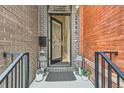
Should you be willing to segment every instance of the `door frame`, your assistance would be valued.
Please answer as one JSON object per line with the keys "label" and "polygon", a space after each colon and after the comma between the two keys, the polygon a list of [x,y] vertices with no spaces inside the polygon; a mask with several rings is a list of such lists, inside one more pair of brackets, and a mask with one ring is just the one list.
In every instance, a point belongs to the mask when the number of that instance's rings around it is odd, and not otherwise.
{"label": "door frame", "polygon": [[[51,53],[51,56],[50,54],[51,60],[50,65],[51,63],[51,65],[58,62],[58,61],[62,61],[63,53],[62,55],[63,47],[62,45],[63,41],[63,36],[62,38],[63,32],[63,26],[62,22],[61,22],[55,18],[51,16],[50,17],[50,31],[51,35],[50,33],[51,37],[50,41],[51,43],[50,47],[51,51],[50,49]],[[60,24],[61,26],[61,56],[62,57],[58,58],[52,62],[52,31],[53,33],[52,28],[52,20]]]}
{"label": "door frame", "polygon": [[[48,27],[48,31],[47,32],[48,33],[48,48],[47,49],[48,49],[48,57],[47,58],[48,61],[47,61],[47,67],[54,67],[54,66],[51,66],[50,61],[51,61],[51,58],[49,57],[49,55],[52,54],[49,52],[49,50],[51,46],[51,43],[50,42],[51,42],[51,39],[49,38],[49,34],[52,34],[50,33],[50,16],[54,15],[54,16],[69,16],[70,17],[70,63],[69,66],[66,66],[66,67],[72,67],[72,13],[49,13],[47,12],[48,13],[47,20],[49,20],[47,21],[48,23],[47,23],[48,24],[47,27]],[[57,67],[61,67],[61,66],[57,66]],[[62,66],[63,68],[64,66]],[[50,45],[49,44],[50,44]]]}

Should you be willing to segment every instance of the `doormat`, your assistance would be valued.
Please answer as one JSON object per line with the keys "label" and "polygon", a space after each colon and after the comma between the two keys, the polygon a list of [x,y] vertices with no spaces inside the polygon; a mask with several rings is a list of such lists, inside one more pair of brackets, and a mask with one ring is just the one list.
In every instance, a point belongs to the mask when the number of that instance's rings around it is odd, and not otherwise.
{"label": "doormat", "polygon": [[72,81],[76,80],[76,78],[74,74],[72,73],[74,72],[49,72],[49,74],[47,76],[46,81]]}

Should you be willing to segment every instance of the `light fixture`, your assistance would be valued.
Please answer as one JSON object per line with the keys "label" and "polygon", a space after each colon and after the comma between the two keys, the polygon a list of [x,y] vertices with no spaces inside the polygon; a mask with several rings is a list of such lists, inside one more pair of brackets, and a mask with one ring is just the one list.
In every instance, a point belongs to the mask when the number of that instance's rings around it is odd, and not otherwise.
{"label": "light fixture", "polygon": [[76,5],[75,8],[78,9],[79,9],[79,5]]}
{"label": "light fixture", "polygon": [[75,8],[77,12],[79,9],[79,5],[76,5]]}

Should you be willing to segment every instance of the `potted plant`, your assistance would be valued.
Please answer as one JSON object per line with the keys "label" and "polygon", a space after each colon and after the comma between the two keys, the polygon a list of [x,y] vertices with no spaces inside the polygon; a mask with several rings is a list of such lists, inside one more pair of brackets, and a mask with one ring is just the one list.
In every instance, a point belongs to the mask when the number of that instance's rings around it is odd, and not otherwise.
{"label": "potted plant", "polygon": [[82,74],[82,79],[84,80],[88,80],[90,77],[90,71],[86,70],[88,69],[83,69],[81,70]]}

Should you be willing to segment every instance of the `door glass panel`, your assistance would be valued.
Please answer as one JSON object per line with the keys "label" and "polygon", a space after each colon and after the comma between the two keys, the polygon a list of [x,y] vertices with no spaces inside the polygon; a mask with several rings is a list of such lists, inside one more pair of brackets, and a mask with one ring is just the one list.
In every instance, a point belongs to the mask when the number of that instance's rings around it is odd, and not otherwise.
{"label": "door glass panel", "polygon": [[59,58],[61,58],[61,24],[57,22],[54,20],[52,20],[52,60]]}

